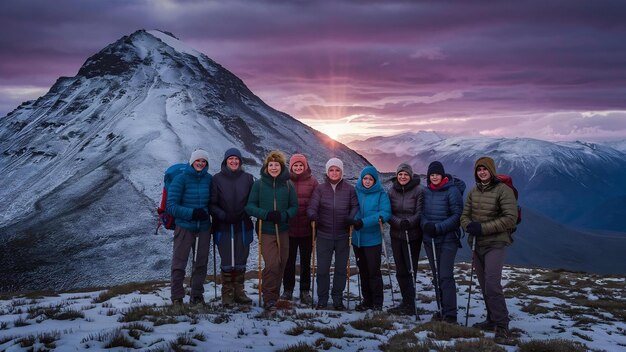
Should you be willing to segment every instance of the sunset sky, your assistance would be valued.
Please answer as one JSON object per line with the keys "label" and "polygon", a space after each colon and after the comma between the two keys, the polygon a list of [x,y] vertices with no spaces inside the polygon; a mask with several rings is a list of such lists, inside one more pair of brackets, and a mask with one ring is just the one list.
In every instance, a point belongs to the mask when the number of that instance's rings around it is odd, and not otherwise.
{"label": "sunset sky", "polygon": [[626,139],[626,1],[563,0],[547,1],[456,1],[366,0],[320,1],[288,0],[212,1],[188,0],[171,1],[87,0],[1,0],[0,10],[0,116],[4,116],[24,101],[43,96],[59,76],[74,76],[86,59],[114,41],[139,29],[159,29],[168,31],[236,74],[266,103],[344,142],[357,138],[431,129],[447,135],[477,136],[530,137],[551,140],[582,140],[601,141]]}

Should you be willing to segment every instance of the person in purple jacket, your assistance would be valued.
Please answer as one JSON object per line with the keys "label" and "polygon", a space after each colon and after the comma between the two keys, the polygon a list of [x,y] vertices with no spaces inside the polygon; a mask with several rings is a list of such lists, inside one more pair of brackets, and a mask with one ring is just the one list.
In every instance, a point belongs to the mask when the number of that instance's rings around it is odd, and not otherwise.
{"label": "person in purple jacket", "polygon": [[316,254],[318,259],[316,275],[317,283],[317,294],[318,298],[317,309],[325,309],[328,305],[330,285],[330,267],[333,255],[335,260],[333,283],[331,294],[335,310],[341,310],[345,309],[342,296],[346,285],[347,267],[349,256],[349,226],[356,224],[354,218],[359,208],[355,188],[343,179],[343,162],[337,158],[331,158],[326,164],[326,171],[325,182],[317,187],[311,197],[307,212],[308,218],[317,224]]}

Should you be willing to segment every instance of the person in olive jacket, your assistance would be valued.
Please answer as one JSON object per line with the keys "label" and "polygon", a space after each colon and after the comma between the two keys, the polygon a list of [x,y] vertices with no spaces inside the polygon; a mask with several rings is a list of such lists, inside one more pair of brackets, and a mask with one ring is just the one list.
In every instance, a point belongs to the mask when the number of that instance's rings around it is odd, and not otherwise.
{"label": "person in olive jacket", "polygon": [[317,179],[313,177],[308,163],[306,157],[302,154],[294,154],[290,159],[290,176],[291,180],[295,186],[298,200],[298,214],[290,220],[289,229],[289,256],[285,270],[283,280],[284,289],[281,299],[292,300],[295,285],[296,259],[299,249],[300,255],[300,300],[302,304],[310,305],[312,301],[310,290],[311,276],[312,230],[311,225],[306,213],[310,198],[318,183]]}
{"label": "person in olive jacket", "polygon": [[488,157],[481,157],[475,162],[474,171],[476,185],[468,194],[461,218],[461,226],[469,233],[468,240],[473,249],[473,260],[486,307],[487,316],[485,321],[474,324],[475,327],[485,330],[495,330],[496,340],[508,340],[510,336],[509,325],[509,316],[501,283],[503,265],[507,247],[512,243],[511,234],[516,225],[517,219],[517,203],[513,190],[497,178],[496,168],[494,160]]}
{"label": "person in olive jacket", "polygon": [[185,294],[183,283],[186,268],[190,252],[193,251],[193,262],[191,280],[190,304],[204,304],[204,283],[207,271],[211,223],[208,210],[212,177],[208,172],[208,153],[199,148],[192,153],[188,165],[183,172],[175,177],[169,186],[166,204],[166,211],[174,216],[176,225],[174,233],[171,272],[171,300],[174,305],[182,305]]}
{"label": "person in olive jacket", "polygon": [[262,227],[256,230],[262,235],[261,251],[265,266],[262,272],[262,295],[265,309],[272,311],[276,310],[276,302],[278,302],[282,278],[289,254],[288,225],[290,219],[296,216],[298,209],[298,203],[295,187],[289,179],[289,172],[287,168],[285,155],[279,151],[271,151],[267,156],[260,172],[261,178],[254,182],[245,208],[248,214],[262,220]]}
{"label": "person in olive jacket", "polygon": [[333,307],[337,310],[345,309],[343,302],[343,292],[346,286],[347,270],[349,255],[349,226],[356,224],[354,218],[358,210],[358,201],[356,195],[355,188],[343,179],[343,162],[337,158],[330,158],[326,164],[326,171],[325,182],[317,186],[311,197],[307,211],[307,215],[311,221],[315,221],[317,226],[316,253],[318,259],[316,275],[318,303],[316,309],[325,309],[328,303],[330,286],[330,270],[333,254],[335,255],[335,261],[332,292]]}
{"label": "person in olive jacket", "polygon": [[[457,187],[454,181],[463,182],[445,173],[443,165],[438,161],[434,161],[428,166],[427,179],[428,186],[424,193],[424,205],[421,220],[425,250],[433,273],[435,292],[439,310],[433,317],[434,320],[441,320],[451,323],[457,323],[457,307],[456,286],[453,272],[455,257],[460,244],[459,235],[460,218],[463,208],[462,190]],[[461,188],[465,189],[464,182]]]}
{"label": "person in olive jacket", "polygon": [[361,311],[372,309],[378,311],[382,310],[383,300],[383,283],[381,270],[382,236],[380,229],[379,221],[387,222],[391,215],[391,207],[389,198],[380,181],[378,171],[372,166],[366,166],[361,172],[359,180],[355,187],[360,210],[356,213],[352,243],[359,271],[361,288],[363,300],[355,309]]}
{"label": "person in olive jacket", "polygon": [[392,186],[388,192],[391,204],[392,215],[389,222],[390,228],[391,245],[396,269],[396,276],[403,300],[399,306],[389,309],[390,314],[415,315],[416,288],[415,279],[411,274],[416,275],[420,251],[423,237],[420,225],[420,220],[424,202],[423,198],[424,190],[420,183],[419,175],[414,174],[410,165],[403,163],[398,166],[395,179]]}
{"label": "person in olive jacket", "polygon": [[243,170],[241,152],[236,148],[230,148],[225,152],[220,173],[214,174],[210,202],[210,208],[214,223],[213,227],[214,231],[215,241],[218,245],[221,261],[220,265],[222,280],[221,300],[224,305],[228,306],[234,303],[251,304],[252,300],[246,296],[244,287],[246,267],[251,242],[253,241],[253,224],[245,210],[249,194],[254,182],[253,176]]}

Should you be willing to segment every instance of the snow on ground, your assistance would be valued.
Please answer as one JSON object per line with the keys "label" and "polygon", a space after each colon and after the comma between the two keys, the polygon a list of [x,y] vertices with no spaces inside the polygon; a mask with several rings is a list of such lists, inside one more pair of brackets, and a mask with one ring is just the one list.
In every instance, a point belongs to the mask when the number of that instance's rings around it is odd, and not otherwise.
{"label": "snow on ground", "polygon": [[[434,340],[438,348],[453,347],[456,342],[473,338],[456,338],[448,341],[433,339],[433,332],[414,330],[418,325],[429,321],[436,308],[432,287],[425,263],[421,263],[417,281],[420,323],[409,317],[369,312],[318,310],[295,305],[293,309],[280,310],[275,318],[266,318],[258,306],[256,273],[250,272],[245,288],[254,303],[249,311],[223,309],[215,298],[215,287],[219,296],[220,286],[210,281],[205,284],[205,296],[210,305],[206,307],[187,307],[180,309],[171,307],[168,283],[147,283],[122,286],[104,290],[55,294],[51,292],[25,295],[4,295],[0,301],[0,351],[48,350],[67,351],[85,350],[107,350],[112,344],[114,350],[125,350],[131,347],[153,351],[185,350],[208,351],[274,351],[305,344],[311,348],[337,351],[378,350],[395,335],[407,331],[420,341]],[[562,339],[582,343],[592,350],[626,351],[626,299],[624,277],[607,277],[523,268],[507,268],[504,273],[505,291],[512,321],[510,326],[519,341]],[[459,263],[456,275],[460,324],[464,325],[469,283],[469,264]],[[484,320],[486,312],[475,282],[472,289],[469,325]],[[385,310],[399,303],[400,294],[394,277],[393,284],[395,302],[392,302],[388,276],[383,271],[385,284]],[[377,318],[391,322],[383,328],[365,329],[354,323],[366,319],[372,321]],[[351,300],[350,308],[354,308],[358,295],[357,278],[355,274],[350,281]],[[501,346],[507,351],[517,351],[516,346]],[[484,333],[486,340],[493,338],[493,333]]]}

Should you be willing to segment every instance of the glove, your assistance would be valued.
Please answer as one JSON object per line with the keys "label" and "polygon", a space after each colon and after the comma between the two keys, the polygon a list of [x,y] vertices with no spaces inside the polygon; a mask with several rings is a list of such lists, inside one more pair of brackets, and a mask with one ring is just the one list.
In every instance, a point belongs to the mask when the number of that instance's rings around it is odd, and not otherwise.
{"label": "glove", "polygon": [[400,223],[400,227],[402,231],[406,231],[410,229],[411,225],[409,220],[405,219],[403,219]]}
{"label": "glove", "polygon": [[483,235],[482,228],[481,224],[478,222],[472,222],[468,224],[466,229],[469,234],[475,236],[479,236]]}
{"label": "glove", "polygon": [[201,221],[208,220],[209,218],[209,216],[205,210],[201,208],[195,208],[193,211],[192,216],[192,220]]}
{"label": "glove", "polygon": [[353,226],[355,230],[359,230],[364,227],[362,226],[364,225],[362,220],[360,218],[359,220],[355,220],[352,222],[352,226]]}
{"label": "glove", "polygon": [[226,213],[224,221],[227,223],[236,223],[241,217],[241,213],[233,212],[230,212]]}
{"label": "glove", "polygon": [[281,215],[279,211],[271,211],[267,213],[266,220],[269,221],[273,222],[277,224],[280,223],[281,219]]}
{"label": "glove", "polygon": [[432,237],[437,237],[437,235],[436,224],[432,222],[429,222],[425,224],[423,229],[425,233],[431,236]]}

